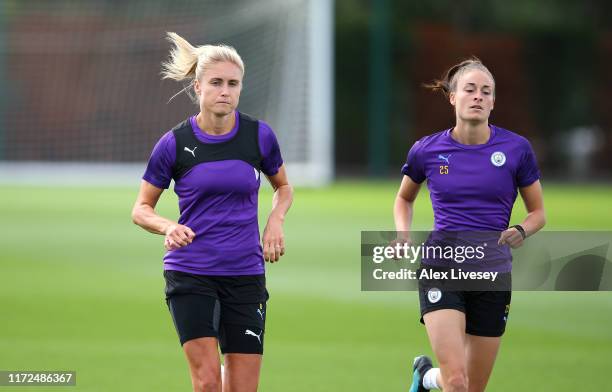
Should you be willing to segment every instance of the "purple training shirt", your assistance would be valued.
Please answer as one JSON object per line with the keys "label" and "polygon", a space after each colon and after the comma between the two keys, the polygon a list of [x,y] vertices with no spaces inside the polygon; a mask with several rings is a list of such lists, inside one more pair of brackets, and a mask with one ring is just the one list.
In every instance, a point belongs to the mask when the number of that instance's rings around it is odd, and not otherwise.
{"label": "purple training shirt", "polygon": [[[451,138],[452,129],[436,133],[425,137],[416,142],[410,150],[401,172],[417,183],[427,182],[434,213],[434,230],[449,232],[491,232],[500,233],[508,228],[513,205],[517,196],[517,188],[529,186],[540,178],[535,156],[530,144],[524,137],[502,128],[490,125],[491,134],[487,143],[478,145],[464,145]],[[487,252],[487,271],[509,272],[511,268],[511,254],[508,246],[497,247],[494,240]],[[433,260],[422,260],[427,264],[438,264]]]}
{"label": "purple training shirt", "polygon": [[[191,228],[196,235],[191,244],[166,253],[164,259],[164,269],[204,275],[256,275],[265,273],[257,216],[260,177],[258,171],[251,165],[241,160],[226,160],[201,163],[193,167],[177,180],[173,176],[172,170],[176,157],[176,142],[173,132],[169,131],[163,135],[154,148],[143,176],[144,180],[159,188],[167,189],[172,179],[176,180],[174,190],[178,197],[180,214],[179,223]],[[283,162],[277,140],[270,126],[263,121],[259,121],[258,139],[260,152],[262,157],[262,172],[269,176],[276,175]],[[194,134],[199,142],[212,144],[228,141],[236,135],[239,129],[239,116],[236,110],[236,120],[234,128],[228,134],[217,136],[204,133],[198,126],[194,115],[189,119]]]}

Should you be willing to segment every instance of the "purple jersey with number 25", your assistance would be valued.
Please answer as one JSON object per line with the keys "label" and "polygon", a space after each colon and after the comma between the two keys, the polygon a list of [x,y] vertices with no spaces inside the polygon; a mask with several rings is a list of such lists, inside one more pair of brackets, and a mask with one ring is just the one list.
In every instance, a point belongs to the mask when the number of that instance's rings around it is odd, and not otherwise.
{"label": "purple jersey with number 25", "polygon": [[[531,145],[523,136],[490,124],[490,137],[487,143],[478,145],[464,145],[451,138],[452,129],[426,136],[415,143],[408,153],[407,160],[402,169],[402,173],[417,183],[427,182],[434,213],[434,230],[454,232],[500,232],[507,229],[518,188],[529,186],[541,177]],[[492,270],[507,272],[511,270],[511,255],[508,247],[504,246],[488,267]]]}

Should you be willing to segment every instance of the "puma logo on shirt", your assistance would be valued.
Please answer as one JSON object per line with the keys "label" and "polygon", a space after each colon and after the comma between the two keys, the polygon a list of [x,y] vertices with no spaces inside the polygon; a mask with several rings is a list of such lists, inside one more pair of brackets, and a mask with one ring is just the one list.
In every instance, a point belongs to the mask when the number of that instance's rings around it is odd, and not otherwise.
{"label": "puma logo on shirt", "polygon": [[439,160],[443,160],[444,161],[448,164],[449,164],[449,160],[451,155],[450,153],[449,155],[445,157],[444,155],[440,154],[439,153],[438,158]]}
{"label": "puma logo on shirt", "polygon": [[195,159],[195,151],[197,148],[197,146],[192,149],[194,150],[190,150],[188,147],[184,147],[184,151],[190,152],[193,156]]}

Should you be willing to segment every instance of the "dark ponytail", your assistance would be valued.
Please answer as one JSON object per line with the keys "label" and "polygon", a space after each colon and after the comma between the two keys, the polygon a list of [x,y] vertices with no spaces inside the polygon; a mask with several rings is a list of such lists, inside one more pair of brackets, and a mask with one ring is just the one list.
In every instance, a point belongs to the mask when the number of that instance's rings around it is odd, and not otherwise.
{"label": "dark ponytail", "polygon": [[424,87],[433,91],[439,91],[448,97],[450,93],[456,90],[457,80],[461,74],[470,69],[479,69],[488,74],[494,82],[492,74],[476,56],[473,56],[468,59],[464,60],[448,69],[443,75],[441,79],[435,79],[430,83],[423,84]]}

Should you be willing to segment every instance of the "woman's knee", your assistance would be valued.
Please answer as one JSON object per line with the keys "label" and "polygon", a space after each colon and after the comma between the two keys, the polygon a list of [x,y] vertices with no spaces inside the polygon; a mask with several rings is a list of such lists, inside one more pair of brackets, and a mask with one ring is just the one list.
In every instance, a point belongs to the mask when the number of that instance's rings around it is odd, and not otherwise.
{"label": "woman's knee", "polygon": [[194,392],[216,392],[221,391],[221,378],[219,370],[211,367],[202,366],[195,371],[193,375],[193,382]]}
{"label": "woman's knee", "polygon": [[452,391],[457,392],[466,392],[468,389],[468,380],[467,371],[460,369],[449,372],[445,378],[443,373],[443,380],[444,390]]}

